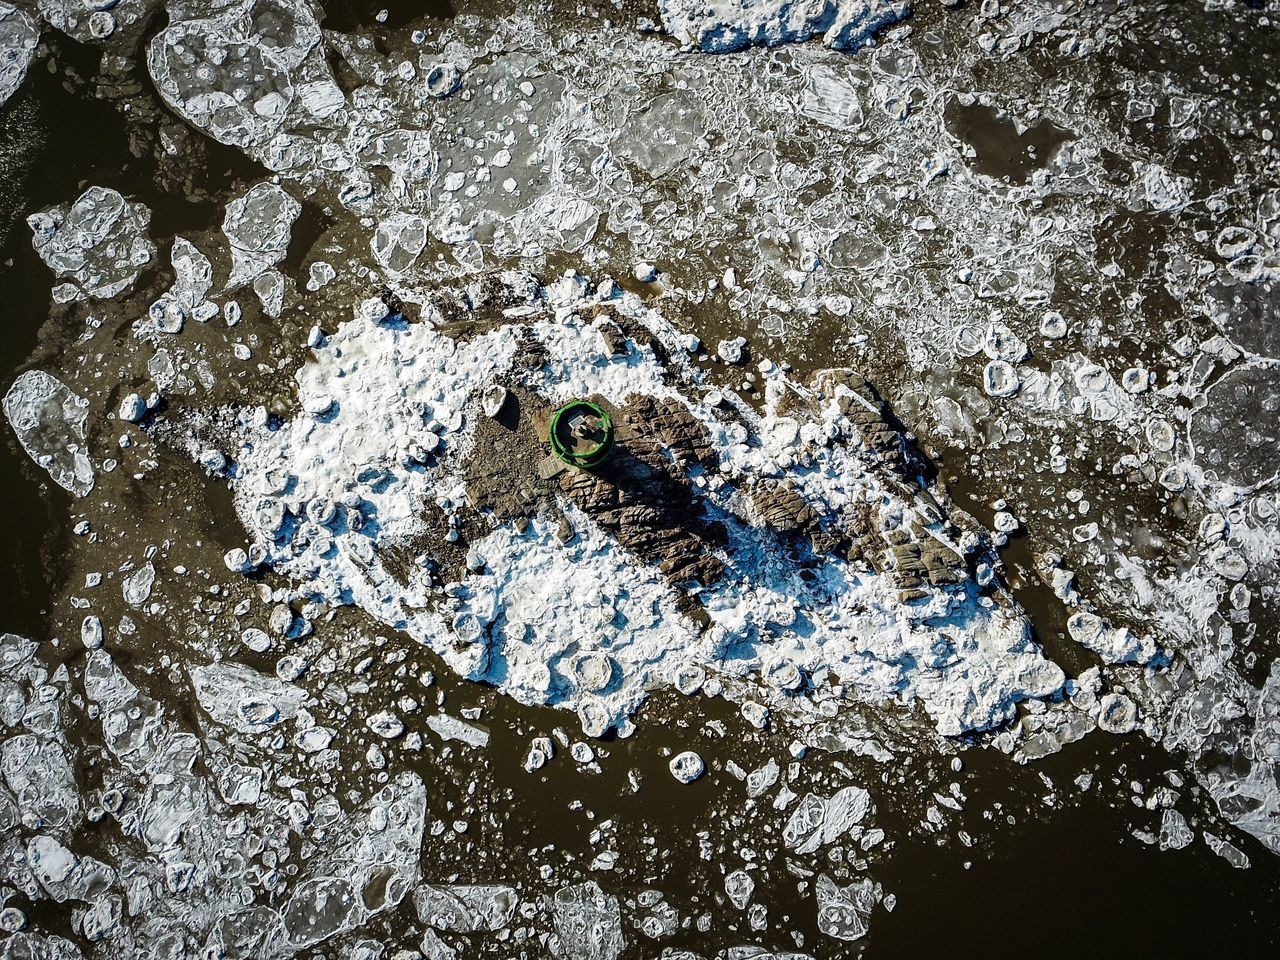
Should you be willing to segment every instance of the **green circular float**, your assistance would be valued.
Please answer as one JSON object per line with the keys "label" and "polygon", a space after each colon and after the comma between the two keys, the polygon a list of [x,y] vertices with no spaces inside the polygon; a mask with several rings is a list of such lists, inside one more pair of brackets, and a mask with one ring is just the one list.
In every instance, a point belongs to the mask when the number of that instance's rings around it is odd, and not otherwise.
{"label": "green circular float", "polygon": [[552,416],[548,432],[548,438],[555,456],[568,465],[587,468],[597,466],[609,456],[614,444],[614,428],[608,413],[596,404],[583,400],[574,400],[558,408]]}

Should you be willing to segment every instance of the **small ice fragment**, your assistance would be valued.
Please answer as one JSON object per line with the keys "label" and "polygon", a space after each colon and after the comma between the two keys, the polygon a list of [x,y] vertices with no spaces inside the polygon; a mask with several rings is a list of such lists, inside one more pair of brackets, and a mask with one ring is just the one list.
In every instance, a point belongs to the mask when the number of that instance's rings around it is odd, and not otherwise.
{"label": "small ice fragment", "polygon": [[381,711],[369,716],[366,720],[367,727],[378,736],[384,739],[394,739],[402,735],[405,729],[403,722],[399,718],[389,711]]}
{"label": "small ice fragment", "polygon": [[474,748],[479,749],[486,747],[489,741],[489,735],[487,731],[446,714],[435,714],[426,718],[426,724],[439,736],[445,740],[454,740],[462,742]]}
{"label": "small ice fragment", "polygon": [[744,910],[749,902],[755,888],[755,880],[743,870],[739,869],[726,875],[724,883],[726,893],[730,900],[737,909]]}
{"label": "small ice fragment", "polygon": [[288,248],[292,225],[301,212],[301,204],[278,185],[270,182],[262,182],[254,186],[242,197],[235,199],[227,206],[222,228],[230,243],[233,265],[227,288],[234,289],[253,280],[283,260]]}
{"label": "small ice fragment", "polygon": [[731,364],[740,364],[744,358],[744,350],[747,344],[746,338],[740,336],[731,340],[720,340],[717,349],[717,354],[723,362]]}
{"label": "small ice fragment", "polygon": [[81,637],[84,647],[89,650],[99,649],[103,643],[103,629],[101,621],[97,616],[90,615],[83,619],[81,629]]}
{"label": "small ice fragment", "polygon": [[145,400],[138,393],[131,393],[122,398],[118,414],[121,420],[132,423],[137,423],[145,417],[147,409]]}
{"label": "small ice fragment", "polygon": [[1132,700],[1120,694],[1108,693],[1101,698],[1098,720],[1099,729],[1112,734],[1123,735],[1134,731],[1138,728],[1137,708]]}
{"label": "small ice fragment", "polygon": [[705,770],[705,763],[698,754],[692,751],[684,751],[674,757],[669,763],[670,772],[675,779],[682,783],[688,784],[701,777]]}
{"label": "small ice fragment", "polygon": [[445,62],[436,64],[430,68],[425,79],[425,85],[428,93],[434,98],[445,98],[457,90],[461,83],[461,74],[457,66],[452,63]]}

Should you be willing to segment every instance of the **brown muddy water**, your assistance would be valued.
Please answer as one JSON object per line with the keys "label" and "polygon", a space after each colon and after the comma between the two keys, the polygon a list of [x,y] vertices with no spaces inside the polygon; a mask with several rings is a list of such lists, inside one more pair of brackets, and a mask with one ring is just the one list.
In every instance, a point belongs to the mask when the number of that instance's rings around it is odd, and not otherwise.
{"label": "brown muddy water", "polygon": [[[864,859],[855,845],[800,866],[782,848],[783,814],[745,800],[731,764],[750,772],[772,757],[786,770],[798,731],[783,715],[757,730],[725,699],[656,691],[635,716],[635,733],[594,740],[595,764],[575,764],[559,741],[555,760],[532,774],[523,769],[533,736],[581,738],[572,713],[522,705],[490,687],[461,680],[435,654],[351,606],[287,649],[316,663],[333,657],[337,676],[376,655],[359,673],[364,705],[430,670],[433,682],[414,695],[453,714],[474,708],[491,739],[482,749],[430,739],[422,751],[387,749],[391,771],[419,774],[426,787],[430,826],[422,848],[423,881],[438,884],[511,884],[531,901],[565,883],[592,880],[624,900],[625,957],[656,957],[680,947],[709,957],[741,943],[826,957],[992,956],[996,955],[1184,957],[1261,955],[1280,946],[1280,861],[1252,838],[1223,824],[1185,756],[1140,733],[1117,737],[1098,730],[1034,762],[1018,763],[981,734],[942,741],[919,709],[866,709],[867,723],[895,747],[889,761],[809,748],[788,783],[799,796],[853,783],[870,788],[887,844]],[[113,411],[129,391],[145,392],[145,358],[123,345],[132,321],[169,282],[168,239],[216,234],[227,203],[270,174],[257,162],[192,130],[200,162],[157,158],[158,117],[138,121],[95,95],[96,49],[47,32],[47,51],[0,114],[3,337],[0,342],[0,388],[28,369],[58,370],[83,337],[106,337],[104,375],[126,379],[100,387],[93,404]],[[134,613],[135,630],[106,644],[119,666],[183,728],[204,737],[209,729],[184,672],[187,659],[217,653],[273,676],[280,647],[256,654],[238,641],[241,626],[266,624],[263,591],[288,585],[274,572],[228,574],[222,555],[246,540],[226,483],[195,468],[187,456],[145,438],[120,451],[117,472],[99,475],[94,499],[77,502],[32,462],[6,428],[0,448],[0,568],[9,573],[0,601],[0,629],[41,641],[43,662],[81,670],[86,656],[79,639],[85,576],[149,556],[158,568],[190,571],[156,583],[157,616]],[[950,390],[950,373],[938,367],[918,376],[905,338],[875,330],[855,341],[854,321],[825,310],[798,336],[769,336],[768,317],[731,308],[723,299],[667,299],[673,287],[690,288],[725,269],[714,260],[674,263],[656,286],[633,279],[631,250],[621,242],[583,273],[613,275],[707,345],[745,335],[752,356],[785,362],[799,380],[827,366],[860,366],[930,459],[957,505],[991,529],[1002,498],[1029,524],[999,550],[1012,595],[1030,617],[1036,642],[1074,678],[1098,661],[1067,635],[1068,608],[1045,583],[1035,560],[1066,536],[1051,520],[1061,502],[1042,480],[1018,475],[1035,450],[1060,442],[1051,429],[975,454],[929,416],[928,389]],[[51,273],[32,248],[26,215],[73,199],[89,184],[109,187],[152,208],[150,234],[161,250],[123,305],[58,305],[50,302]],[[277,322],[248,306],[242,327],[197,333],[220,370],[214,400],[285,406],[312,322],[331,330],[351,309],[335,301],[288,309]],[[1002,107],[951,99],[919,108],[940,111],[949,135],[972,146],[972,170],[1012,188],[1024,186],[1079,134],[1044,116],[1017,126]],[[376,36],[379,53],[402,51],[408,29],[440,30],[452,17],[507,14],[502,4],[325,2],[327,30]],[[1146,262],[1173,228],[1162,213],[1146,237],[1140,225],[1098,227],[1124,271],[1108,293],[1059,288],[1053,305],[1081,297],[1106,320],[1125,311],[1124,295],[1154,282]],[[820,932],[812,884],[819,870],[846,884],[869,876],[897,901],[873,912],[865,940],[844,944]],[[327,197],[306,198],[281,270],[305,283],[306,267],[331,251],[368,245],[349,217]],[[1227,836],[1250,856],[1249,869],[1234,869],[1199,839],[1183,849],[1158,850],[1161,810],[1142,805],[1155,786],[1177,785],[1191,826]],[[356,941],[373,940],[389,959],[422,943],[423,928],[408,899],[306,956],[348,957]],[[1263,104],[1274,95],[1275,33],[1259,31],[1241,42],[1258,44],[1257,60],[1233,48],[1215,68]],[[1137,68],[1193,87],[1204,57],[1219,55],[1207,31],[1202,54],[1157,55],[1129,44],[1108,52],[1108,69]],[[1130,505],[1177,545],[1179,520],[1164,511],[1171,499],[1124,490],[1083,470],[1070,476],[1096,504]],[[325,788],[355,807],[369,794],[364,741],[352,737],[323,775]],[[72,904],[12,895],[35,930],[81,939]],[[751,862],[757,901],[769,908],[762,930],[724,899],[724,872]],[[1267,589],[1259,588],[1252,622],[1266,635],[1252,645],[1251,677],[1261,685],[1276,647]],[[644,892],[657,891],[685,917],[708,917],[651,940],[637,926],[656,901]],[[105,819],[76,830],[77,852],[111,863],[123,843]],[[1168,359],[1150,338],[1101,335],[1091,357]],[[459,956],[545,956],[538,940],[519,944],[453,937]],[[75,760],[83,795],[98,797],[106,786],[98,746]],[[916,40],[952,32],[947,16],[975,16],[922,8],[913,20]],[[257,367],[223,378],[230,339],[252,340]],[[688,785],[667,772],[670,757],[697,750],[708,772]],[[1195,36],[1201,4],[1151,5],[1152,16],[1182,18],[1184,36]],[[115,579],[93,608],[104,620],[128,617]],[[708,352],[702,363],[723,390],[736,389],[740,372]],[[575,265],[576,253],[551,251],[535,271],[546,281]],[[603,11],[625,25],[656,12],[630,1]],[[1063,78],[1042,49],[1027,53],[1046,84]],[[91,444],[109,450],[123,423],[91,426]],[[926,258],[902,268],[944,274],[964,265]],[[343,277],[358,299],[383,293],[376,283]],[[984,90],[1002,98],[998,64],[983,74]],[[323,701],[315,711],[337,725],[362,723],[334,712]],[[1080,572],[1081,585],[1108,575],[1102,566]],[[938,794],[963,797],[959,810],[938,806]],[[1025,76],[1007,98],[1025,108]],[[314,787],[300,761],[286,771]],[[253,607],[252,621],[231,613],[240,602]],[[97,311],[105,326],[88,332],[86,316]],[[652,212],[669,184],[643,199]],[[92,537],[72,533],[82,519],[92,523]],[[1227,177],[1209,158],[1205,178]],[[744,388],[744,400],[759,407],[760,392]],[[181,187],[194,168],[199,190]],[[606,850],[608,867],[587,869]],[[168,110],[147,88],[154,111]]]}

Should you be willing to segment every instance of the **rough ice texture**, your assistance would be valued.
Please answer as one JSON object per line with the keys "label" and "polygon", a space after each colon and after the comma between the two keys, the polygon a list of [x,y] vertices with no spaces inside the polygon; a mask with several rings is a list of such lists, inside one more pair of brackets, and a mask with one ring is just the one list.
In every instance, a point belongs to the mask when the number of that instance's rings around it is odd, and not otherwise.
{"label": "rough ice texture", "polygon": [[[23,831],[8,830],[0,842],[0,876],[32,902],[48,899],[72,905],[76,931],[90,942],[102,941],[97,957],[172,956],[176,944],[195,944],[201,955],[281,960],[360,927],[373,916],[395,908],[419,882],[426,790],[416,774],[396,775],[347,813],[335,802],[316,802],[311,810],[274,784],[275,751],[255,751],[248,739],[241,740],[235,755],[253,757],[252,764],[234,761],[212,736],[203,742],[168,719],[162,706],[139,691],[104,650],[91,651],[83,663],[83,691],[99,724],[75,730],[78,742],[100,742],[94,774],[103,784],[102,806],[124,844],[111,844],[112,864],[104,864],[80,848],[85,815],[59,708],[72,694],[66,667],[50,675],[36,655],[36,643],[8,634],[0,636],[0,685],[4,690],[5,727],[0,728],[0,820],[11,795],[21,810]],[[232,663],[197,669],[201,704],[220,713],[266,692],[280,703],[293,693]],[[264,845],[289,844],[288,831],[281,831],[280,812],[287,808],[294,832],[307,831],[310,853],[294,878],[276,877],[268,897],[249,862]],[[78,958],[77,949],[56,938],[20,935],[0,945],[0,957]],[[124,911],[125,902],[147,908]],[[20,721],[24,732],[9,733]]]}
{"label": "rough ice texture", "polygon": [[858,48],[868,42],[876,31],[906,16],[910,9],[907,3],[878,0],[660,0],[660,11],[663,27],[687,47],[696,47],[709,52],[727,52],[758,44],[771,45],[806,41],[820,35],[826,45],[838,49]]}
{"label": "rough ice texture", "polygon": [[73,282],[85,296],[109,299],[129,289],[155,254],[155,247],[146,234],[152,213],[143,203],[130,202],[114,189],[91,186],[68,208],[59,206],[32,215],[27,221],[33,232],[33,248],[57,276]]}
{"label": "rough ice texture", "polygon": [[40,31],[37,23],[29,14],[7,2],[0,2],[0,104],[6,102],[20,86],[26,74],[39,42]]}
{"label": "rough ice texture", "polygon": [[22,447],[35,462],[49,472],[54,481],[78,498],[87,495],[94,487],[94,472],[84,444],[89,404],[50,374],[33,369],[19,376],[4,397],[4,411]]}
{"label": "rough ice texture", "polygon": [[301,204],[275,183],[264,182],[254,186],[243,196],[228,204],[222,229],[230,243],[233,266],[228,288],[232,289],[254,280],[284,259],[288,247],[292,225],[301,212]]}
{"label": "rough ice texture", "polygon": [[[897,484],[856,436],[835,399],[826,405],[773,369],[772,399],[797,391],[809,397],[812,412],[798,420],[771,409],[761,418],[744,406],[726,417],[698,399],[699,375],[681,362],[683,338],[633,296],[590,292],[577,278],[540,290],[531,279],[508,275],[515,321],[464,341],[442,334],[431,322],[407,323],[374,300],[316,349],[315,361],[298,371],[301,415],[275,429],[243,416],[235,482],[237,510],[266,562],[297,580],[300,594],[356,606],[427,644],[463,677],[494,684],[522,702],[574,708],[588,731],[602,732],[635,710],[650,688],[666,684],[682,669],[700,665],[734,677],[760,673],[778,679],[778,699],[794,703],[806,678],[829,670],[851,694],[878,702],[920,700],[944,735],[988,728],[1009,719],[1018,700],[1055,695],[1065,678],[1031,640],[1026,620],[1009,602],[985,597],[963,572],[958,534],[926,506],[927,494]],[[586,504],[563,497],[557,515],[542,512],[525,525],[494,522],[470,544],[470,572],[441,591],[433,587],[423,543],[430,515],[457,525],[467,496],[464,477],[485,390],[500,382],[548,405],[588,395],[621,409],[646,397],[670,404],[708,437],[720,470],[689,469],[694,523],[723,524],[723,544],[691,540],[706,560],[692,593],[683,595],[637,539],[623,545],[628,515],[613,529]],[[789,510],[833,524],[867,524],[883,571],[834,555],[799,565],[771,525]],[[902,578],[922,553],[950,557],[960,572],[899,598]],[[604,321],[581,316],[597,305],[640,327],[647,335],[606,347]],[[686,613],[691,595],[710,621],[702,627]],[[579,667],[587,654],[604,654],[588,679]],[[664,364],[656,349],[677,358]],[[795,495],[776,487],[785,478]]]}
{"label": "rough ice texture", "polygon": [[218,2],[212,4],[172,3],[172,23],[149,44],[148,67],[161,95],[182,117],[222,142],[243,147],[265,145],[286,122],[322,121],[346,103],[325,65],[319,25],[309,5],[301,0],[276,0],[270,3]]}

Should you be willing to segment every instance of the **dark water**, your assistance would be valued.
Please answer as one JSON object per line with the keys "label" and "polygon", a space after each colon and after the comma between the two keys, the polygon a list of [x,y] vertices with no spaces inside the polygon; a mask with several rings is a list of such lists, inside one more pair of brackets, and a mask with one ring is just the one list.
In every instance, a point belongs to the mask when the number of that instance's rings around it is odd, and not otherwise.
{"label": "dark water", "polygon": [[[1280,865],[1256,843],[1240,841],[1254,863],[1249,871],[1235,871],[1198,841],[1181,852],[1159,852],[1129,835],[1132,827],[1158,831],[1159,814],[1139,810],[1129,802],[1128,780],[1156,783],[1179,762],[1145,740],[1098,734],[1025,768],[989,748],[964,751],[965,771],[939,778],[939,788],[955,779],[969,798],[964,812],[938,836],[920,834],[917,817],[894,810],[892,793],[881,790],[876,822],[897,842],[892,855],[873,874],[899,900],[893,912],[876,911],[863,957],[1016,955],[1075,958],[1084,953],[1139,957],[1265,956],[1280,946]],[[740,786],[721,766],[732,758],[749,769],[768,756],[786,760],[784,737],[756,733],[735,742],[710,743],[701,732],[704,722],[732,715],[724,704],[660,694],[637,718],[638,734],[603,745],[610,755],[598,777],[579,775],[564,757],[534,777],[519,769],[529,738],[566,722],[559,712],[521,708],[487,690],[450,679],[436,669],[451,706],[484,705],[493,741],[483,762],[465,755],[424,759],[420,767],[434,802],[464,801],[469,777],[484,776],[502,811],[480,840],[492,854],[460,869],[469,879],[492,882],[519,875],[528,852],[548,844],[590,857],[589,833],[605,819],[619,823],[620,868],[600,882],[633,889],[651,885],[694,903],[720,888],[718,867],[732,859],[698,860],[693,832],[738,808]],[[145,195],[155,172],[130,152],[121,120],[110,105],[70,90],[38,65],[24,88],[0,113],[0,154],[22,165],[7,182],[22,198],[5,211],[0,298],[6,309],[5,337],[0,338],[0,388],[56,350],[57,338],[39,336],[50,315],[48,272],[31,251],[25,213],[70,198],[85,181]],[[0,447],[0,568],[11,572],[0,598],[0,628],[46,637],[53,607],[65,595],[65,558],[80,548],[69,531],[74,504],[22,452],[7,429]],[[973,144],[987,171],[1020,183],[1071,135],[1045,123],[1020,135],[992,109],[956,107],[954,133]],[[1037,624],[1039,639],[1062,663],[1082,655],[1061,643],[1064,610],[1035,577],[1026,544],[1016,539],[1004,552],[1016,594]],[[773,944],[782,930],[803,933],[806,949],[821,957],[855,955],[817,933],[811,893],[801,895],[777,864],[767,869]],[[425,15],[452,17],[455,3],[328,3],[327,28],[350,29],[386,5],[391,27]],[[221,206],[147,194],[157,237],[217,223]],[[991,501],[1002,494],[985,477],[956,468],[966,479],[952,489],[961,505],[989,522]],[[677,785],[667,773],[663,747],[676,751],[692,747],[709,760],[710,774],[690,786]],[[706,938],[685,931],[670,942],[700,948],[755,939],[744,923],[725,916]],[[212,148],[210,179],[217,192],[256,176],[252,166]],[[196,504],[203,524],[235,543],[236,521],[225,498]],[[820,365],[827,346],[820,337],[784,360]],[[721,318],[688,318],[708,343],[727,330]],[[90,71],[89,54],[67,43],[59,60]],[[1071,801],[1047,807],[1042,773]],[[1083,771],[1097,773],[1092,790],[1080,796],[1070,782]],[[956,827],[967,822],[979,845],[969,850],[955,840]],[[301,264],[309,231],[300,228],[289,260]],[[816,771],[831,763],[814,754],[804,764]],[[644,786],[633,793],[627,772],[638,772]],[[577,800],[593,815],[569,810]]]}

